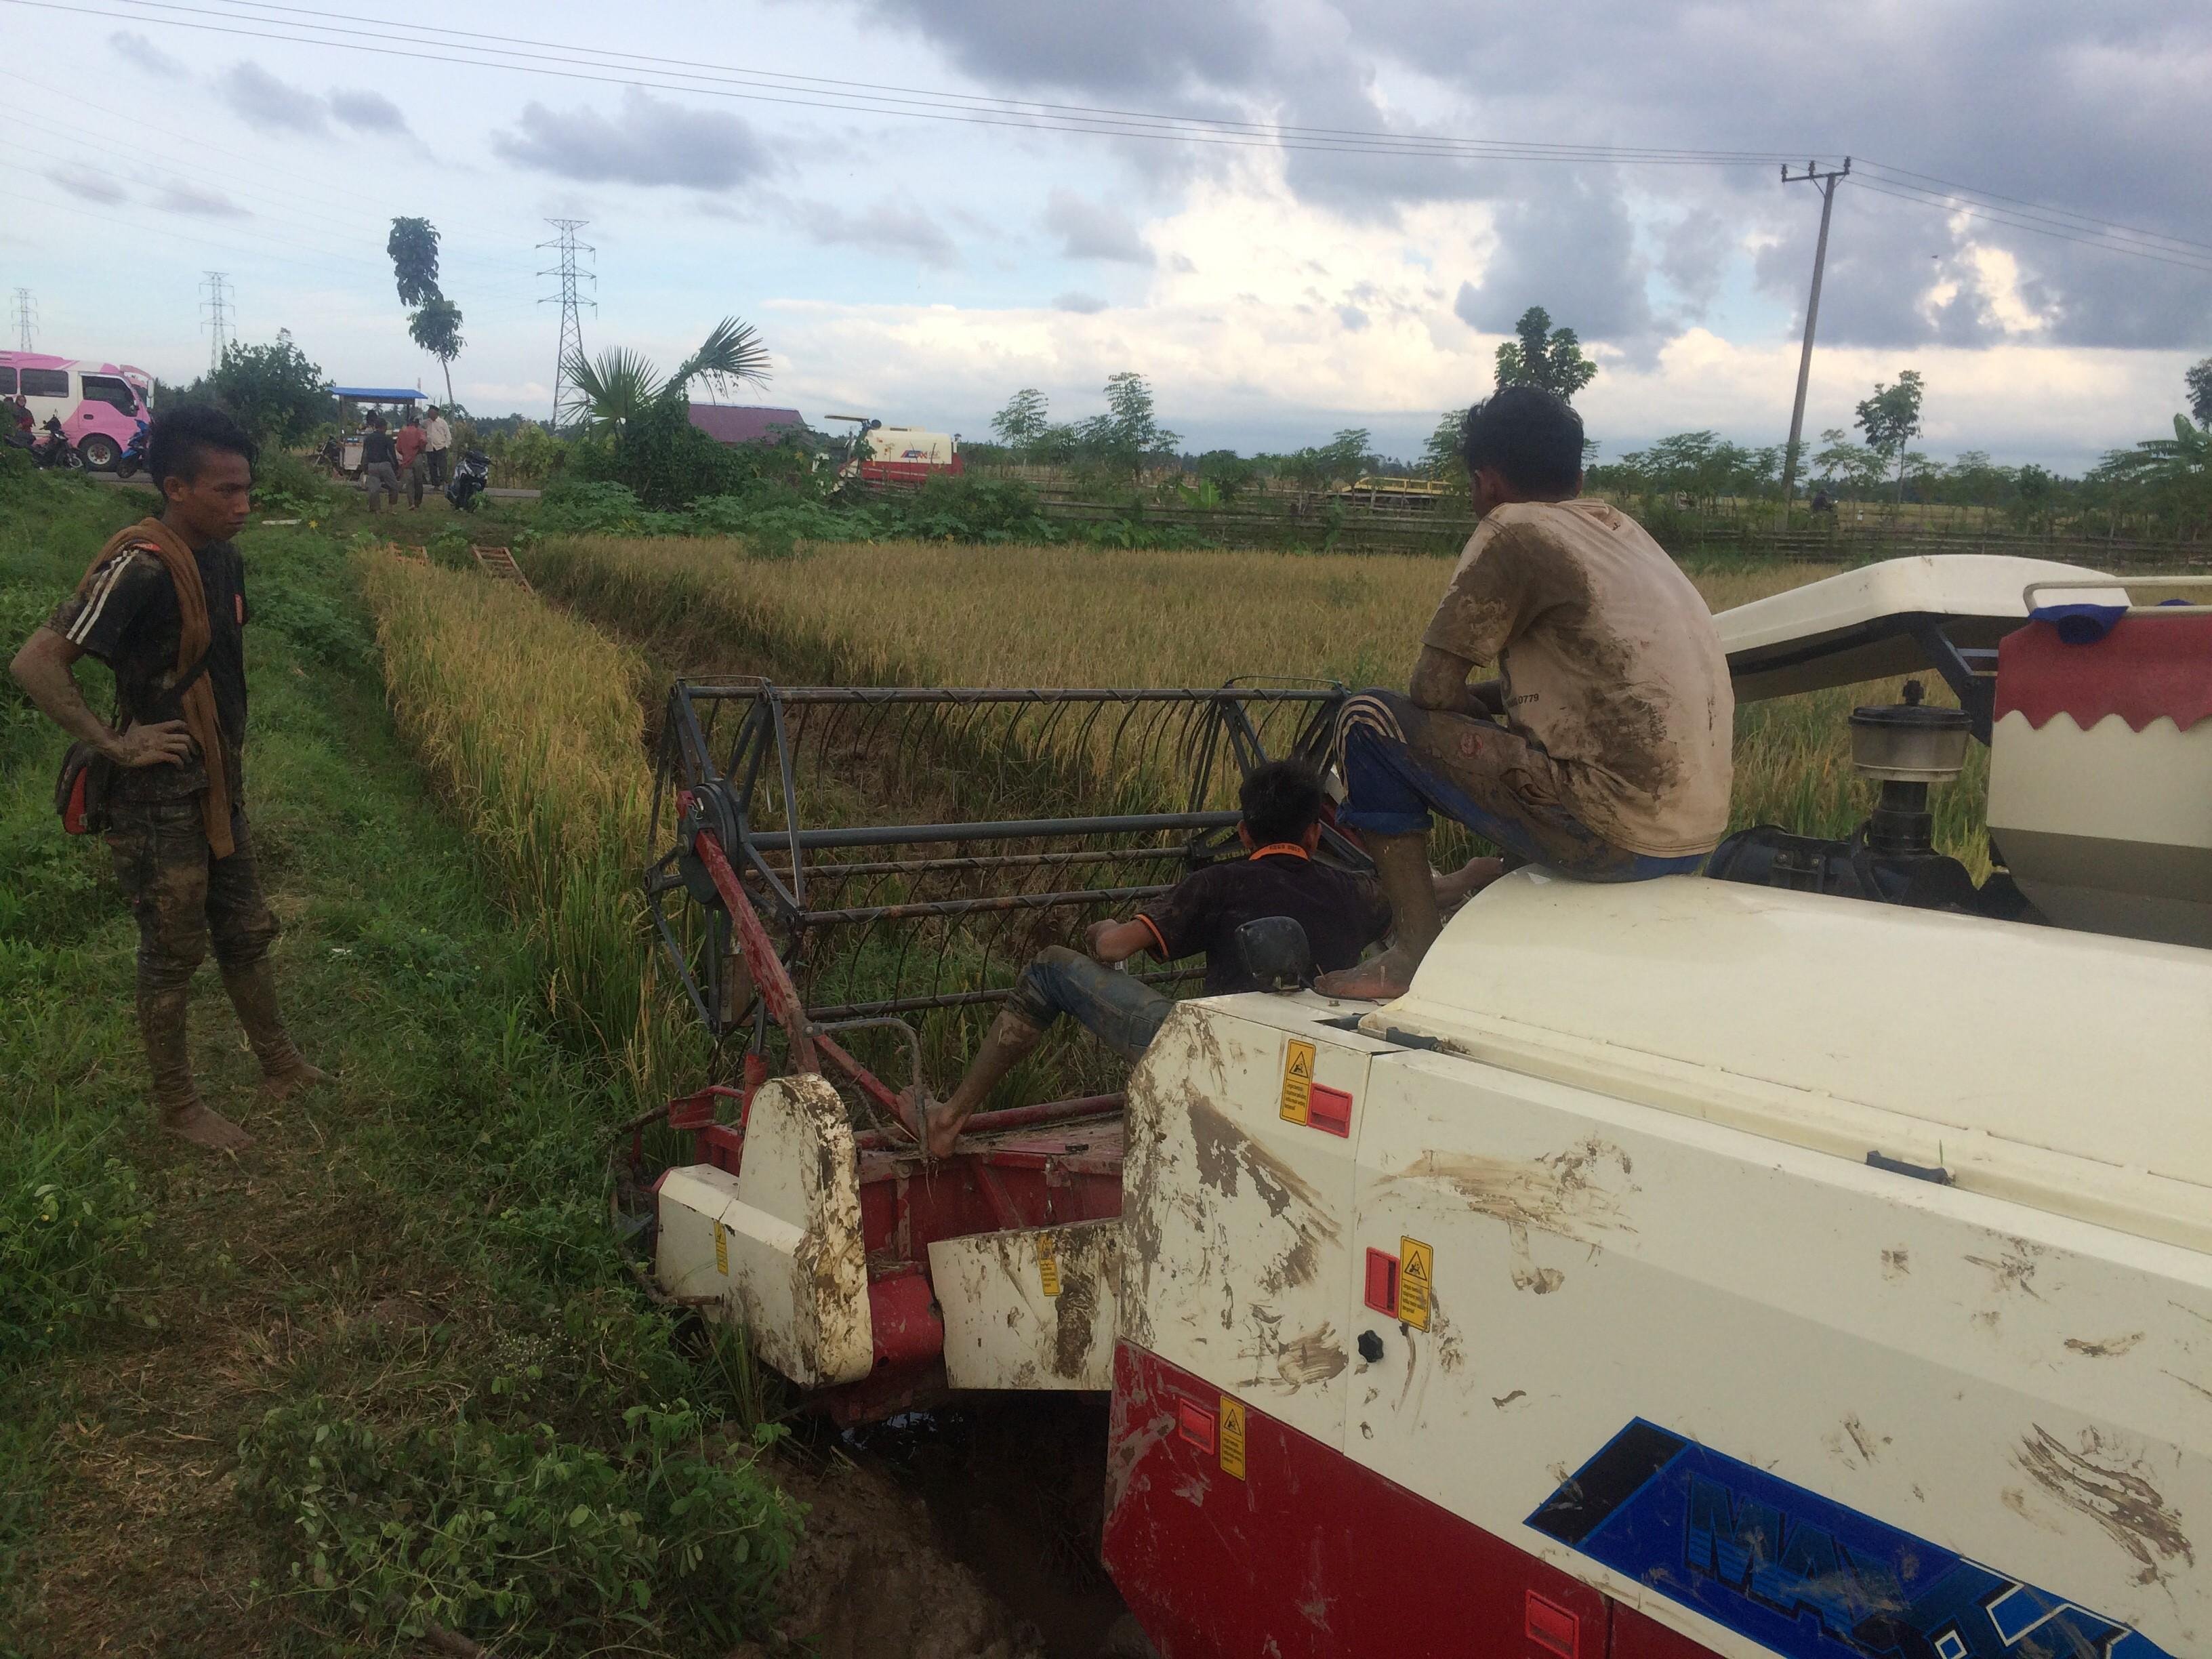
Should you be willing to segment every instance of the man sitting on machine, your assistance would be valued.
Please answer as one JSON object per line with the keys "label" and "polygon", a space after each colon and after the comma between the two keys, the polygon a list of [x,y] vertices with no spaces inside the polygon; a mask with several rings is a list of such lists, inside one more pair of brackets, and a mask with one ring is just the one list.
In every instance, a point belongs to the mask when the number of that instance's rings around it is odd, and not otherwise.
{"label": "man sitting on machine", "polygon": [[[1359,836],[1393,908],[1395,939],[1388,952],[1316,981],[1323,995],[1382,1001],[1402,995],[1442,924],[1429,879],[1426,841],[1431,808],[1467,826],[1515,857],[1577,879],[1615,883],[1697,871],[1726,829],[1732,777],[1733,695],[1724,650],[1704,599],[1657,542],[1618,507],[1580,496],[1583,434],[1581,420],[1561,398],[1533,386],[1509,386],[1468,411],[1461,442],[1479,521],[1427,630],[1407,694],[1370,690],[1347,700],[1338,718],[1338,749],[1347,793],[1338,823]],[[1493,661],[1501,678],[1470,684],[1477,665]]]}
{"label": "man sitting on machine", "polygon": [[[1375,880],[1322,864],[1313,857],[1322,836],[1324,799],[1320,778],[1305,763],[1283,759],[1257,766],[1242,784],[1237,833],[1249,856],[1199,869],[1128,920],[1096,922],[1086,933],[1088,956],[1060,946],[1044,950],[1026,969],[951,1096],[927,1108],[927,1150],[933,1158],[949,1154],[966,1121],[1062,1014],[1069,1014],[1127,1061],[1138,1060],[1174,1006],[1174,999],[1116,965],[1145,952],[1168,963],[1202,952],[1206,963],[1203,994],[1219,995],[1259,989],[1233,945],[1238,928],[1254,920],[1286,915],[1303,927],[1317,968],[1349,968],[1389,927],[1389,910]],[[1431,878],[1431,902],[1453,903],[1498,872],[1497,860],[1476,860],[1455,874]]]}

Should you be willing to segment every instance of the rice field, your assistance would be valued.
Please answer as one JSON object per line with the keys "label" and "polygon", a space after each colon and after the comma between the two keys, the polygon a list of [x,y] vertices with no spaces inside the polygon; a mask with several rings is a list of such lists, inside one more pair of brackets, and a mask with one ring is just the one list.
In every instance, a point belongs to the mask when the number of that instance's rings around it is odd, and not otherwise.
{"label": "rice field", "polygon": [[[813,547],[795,559],[754,559],[741,541],[580,538],[545,543],[527,557],[539,588],[642,645],[665,672],[763,672],[792,683],[1038,686],[1212,686],[1235,676],[1328,678],[1352,684],[1402,684],[1449,571],[1441,561],[1414,556],[1136,551],[918,544]],[[1775,823],[1803,833],[1844,836],[1866,815],[1871,794],[1850,766],[1845,720],[1854,702],[1889,700],[1891,689],[1870,686],[1744,708],[1737,713],[1735,823]],[[1989,866],[1981,830],[1987,753],[1977,746],[1959,783],[1936,793],[1938,842],[1981,877]],[[1716,612],[1833,573],[1822,566],[1692,566],[1691,575]],[[1947,695],[1930,676],[1931,698]]]}
{"label": "rice field", "polygon": [[515,913],[529,927],[550,1011],[586,1052],[607,1054],[641,1099],[651,1100],[677,1062],[689,1028],[666,1020],[656,995],[638,872],[647,843],[651,784],[642,750],[643,659],[602,631],[511,585],[414,562],[373,549],[356,555],[358,574],[382,650],[387,694],[398,726],[495,872]]}

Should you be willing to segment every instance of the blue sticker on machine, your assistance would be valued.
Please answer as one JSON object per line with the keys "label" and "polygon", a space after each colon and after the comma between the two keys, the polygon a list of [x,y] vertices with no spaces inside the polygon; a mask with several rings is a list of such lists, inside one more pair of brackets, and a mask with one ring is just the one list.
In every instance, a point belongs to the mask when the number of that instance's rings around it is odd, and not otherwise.
{"label": "blue sticker on machine", "polygon": [[2164,1650],[2125,1626],[1638,1419],[1632,1422],[1529,1517],[1528,1525],[1779,1654],[1805,1659],[2172,1659]]}

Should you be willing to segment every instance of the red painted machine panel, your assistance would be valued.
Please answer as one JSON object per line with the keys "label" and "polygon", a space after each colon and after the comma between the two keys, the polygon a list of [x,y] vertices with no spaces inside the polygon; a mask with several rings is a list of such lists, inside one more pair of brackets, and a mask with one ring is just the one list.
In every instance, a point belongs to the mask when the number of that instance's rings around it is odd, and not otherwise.
{"label": "red painted machine panel", "polygon": [[[1165,1659],[1691,1659],[1707,1653],[1525,1553],[1247,1405],[1243,1408],[1242,1477],[1230,1471],[1227,1438],[1211,1447],[1184,1425],[1220,1408],[1218,1390],[1139,1348],[1117,1347],[1104,1553],[1109,1572]],[[1616,1645],[1614,1620],[1632,1619],[1633,1644]]]}

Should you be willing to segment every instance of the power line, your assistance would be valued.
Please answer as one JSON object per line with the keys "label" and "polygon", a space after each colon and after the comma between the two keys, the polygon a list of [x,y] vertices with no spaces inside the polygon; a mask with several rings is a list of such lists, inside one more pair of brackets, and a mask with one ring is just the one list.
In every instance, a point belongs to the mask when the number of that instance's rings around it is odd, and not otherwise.
{"label": "power line", "polygon": [[[971,125],[1216,145],[1434,160],[1716,167],[1770,165],[1784,158],[1778,152],[1486,139],[1306,126],[980,96],[717,65],[690,66],[671,59],[477,32],[424,28],[416,32],[451,37],[420,44],[447,49],[423,51],[386,44],[381,20],[348,17],[365,28],[291,19],[325,15],[255,0],[234,0],[228,11],[155,0],[110,0],[128,10],[101,10],[48,0],[5,0],[5,3],[203,32],[653,90]],[[2155,251],[2198,249],[2212,254],[2212,246],[1939,180],[1904,169],[1881,167],[1881,181],[1854,179],[1861,187],[2033,234],[2203,270],[2212,265]],[[623,74],[599,72],[618,60],[647,65],[647,71]],[[1959,198],[1979,199],[1981,207],[1964,206]],[[196,23],[189,15],[227,21]]]}
{"label": "power line", "polygon": [[[1301,125],[983,95],[684,60],[516,36],[425,25],[413,33],[447,36],[470,51],[528,58],[539,56],[520,49],[536,46],[560,55],[539,60],[595,67],[614,59],[647,65],[655,73],[773,90],[801,90],[859,101],[845,107],[886,106],[893,112],[908,106],[993,114],[1024,113],[1087,122],[1136,123],[1190,134],[1227,132],[1267,138],[1314,137],[1482,152],[1497,149],[1514,155],[1551,153],[1575,160],[1599,151],[1610,159],[1654,158],[1724,164],[1772,164],[1779,156],[1769,151],[1587,144],[1525,140],[1492,140]],[[253,0],[219,0],[225,10],[178,3],[173,0],[112,0],[120,3],[211,17],[230,17],[322,33],[382,38],[386,29],[380,21]],[[312,44],[341,44],[301,33],[274,37]],[[322,20],[333,16],[368,27],[351,30]],[[289,16],[262,20],[255,12],[286,13]]]}
{"label": "power line", "polygon": [[18,287],[15,291],[15,319],[19,338],[19,349],[26,353],[34,349],[34,335],[36,322],[36,307],[34,299],[28,287]]}
{"label": "power line", "polygon": [[2212,276],[2212,258],[2196,258],[2154,252],[2148,248],[2081,235],[2011,217],[2000,211],[1972,206],[1954,198],[1907,185],[1899,188],[1890,188],[1890,182],[1856,177],[1850,181],[1854,187],[1921,206],[1930,206],[1983,222],[2022,230],[2047,238],[2113,252],[2120,252]]}
{"label": "power line", "polygon": [[230,287],[227,273],[216,270],[205,272],[202,288],[204,296],[202,305],[205,325],[210,335],[210,374],[220,368],[228,340],[233,337],[229,295]]}
{"label": "power line", "polygon": [[559,293],[540,302],[557,302],[561,307],[560,332],[553,396],[552,422],[555,430],[579,422],[588,412],[587,401],[570,374],[570,364],[581,359],[582,346],[579,307],[582,303],[597,307],[595,299],[581,299],[579,293],[580,280],[597,281],[592,272],[578,270],[577,253],[596,252],[590,245],[578,243],[576,234],[588,221],[559,218],[546,221],[556,228],[556,239],[537,246],[558,251],[558,264],[539,274],[558,277]]}
{"label": "power line", "polygon": [[1936,186],[1946,194],[1968,198],[2039,217],[2047,217],[2049,222],[2079,229],[2091,229],[2107,235],[2137,237],[2148,242],[2212,253],[2212,244],[2131,227],[2022,198],[1988,191],[1933,176],[1862,159],[1861,170],[1893,177],[1893,181],[1912,187],[1907,181]]}
{"label": "power line", "polygon": [[[358,32],[329,26],[282,25],[296,31],[319,27],[324,34],[276,32],[143,15],[142,11],[99,11],[51,0],[5,0],[5,3],[119,21],[145,21],[177,28],[471,67],[482,67],[647,90],[692,93],[743,100],[1040,131],[1059,131],[1272,149],[1463,160],[1690,166],[1773,165],[1784,153],[1555,143],[1541,141],[1471,139],[1345,130],[1340,141],[1316,142],[1339,130],[1304,129],[1175,115],[1089,116],[1049,112],[1066,106],[1020,107],[1018,101],[931,94],[939,102],[879,97],[857,91],[806,97],[772,93],[740,78],[690,70],[660,70],[661,80],[589,71],[611,54],[587,48],[563,48],[584,55],[542,60],[576,66],[563,70],[502,59],[540,58],[513,48],[459,48],[481,54],[472,57],[325,37],[331,33],[384,35],[385,25]],[[224,18],[238,15],[165,4],[161,9]],[[152,7],[158,0],[116,0],[116,3]]]}

